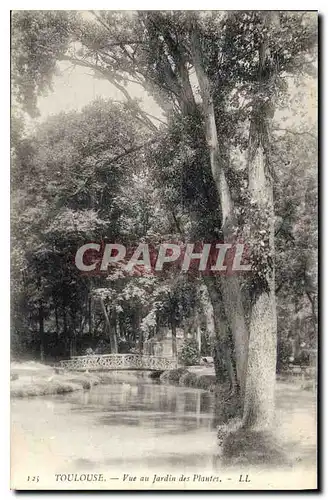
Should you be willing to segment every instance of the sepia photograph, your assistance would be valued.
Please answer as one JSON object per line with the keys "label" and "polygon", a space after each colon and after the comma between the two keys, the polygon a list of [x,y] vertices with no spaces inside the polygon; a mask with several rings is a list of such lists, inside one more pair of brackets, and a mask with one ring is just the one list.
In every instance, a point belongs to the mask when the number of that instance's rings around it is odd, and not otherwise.
{"label": "sepia photograph", "polygon": [[57,490],[234,491],[263,490],[286,491],[318,490],[318,315],[318,11],[289,10],[13,10],[10,14],[11,103],[10,158],[10,488],[14,490]]}

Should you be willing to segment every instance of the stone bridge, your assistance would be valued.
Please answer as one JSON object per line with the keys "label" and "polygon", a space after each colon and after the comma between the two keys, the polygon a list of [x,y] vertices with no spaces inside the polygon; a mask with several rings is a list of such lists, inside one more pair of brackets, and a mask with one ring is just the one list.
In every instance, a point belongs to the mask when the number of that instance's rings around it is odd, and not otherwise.
{"label": "stone bridge", "polygon": [[177,360],[173,358],[169,358],[140,354],[129,353],[125,354],[115,354],[95,355],[75,356],[68,360],[64,360],[60,361],[60,367],[72,371],[98,371],[102,370],[106,371],[115,370],[138,370],[163,371],[177,368]]}

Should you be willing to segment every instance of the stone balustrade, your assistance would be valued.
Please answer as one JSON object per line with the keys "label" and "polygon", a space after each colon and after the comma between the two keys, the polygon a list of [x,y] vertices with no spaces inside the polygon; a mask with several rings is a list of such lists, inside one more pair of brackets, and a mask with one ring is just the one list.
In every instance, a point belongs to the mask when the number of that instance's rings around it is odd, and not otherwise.
{"label": "stone balustrade", "polygon": [[75,356],[68,360],[64,360],[60,361],[60,367],[72,371],[120,370],[142,370],[163,371],[177,368],[177,359],[133,353],[128,353],[126,354],[115,354],[95,355]]}

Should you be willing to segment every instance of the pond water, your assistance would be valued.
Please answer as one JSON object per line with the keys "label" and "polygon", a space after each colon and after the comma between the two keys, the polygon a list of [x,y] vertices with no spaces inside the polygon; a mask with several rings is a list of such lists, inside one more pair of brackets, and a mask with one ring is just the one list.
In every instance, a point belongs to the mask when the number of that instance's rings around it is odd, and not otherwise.
{"label": "pond water", "polygon": [[[200,390],[152,383],[146,378],[114,374],[112,384],[94,386],[90,391],[80,391],[64,395],[12,400],[11,416],[15,455],[12,460],[27,473],[27,462],[32,474],[37,470],[51,469],[54,473],[97,472],[106,470],[111,477],[123,472],[156,471],[167,474],[175,472],[216,471],[220,468],[219,454],[213,417],[215,403],[213,394]],[[288,384],[279,385],[277,391],[277,421],[286,446],[295,458],[295,464],[302,464],[307,467],[315,467],[316,440],[314,394],[300,390]]]}
{"label": "pond water", "polygon": [[109,466],[118,467],[124,466],[142,469],[156,467],[174,469],[178,464],[193,468],[197,465],[210,466],[213,455],[217,452],[216,439],[216,432],[213,426],[213,395],[205,391],[151,383],[147,379],[131,378],[121,382],[119,376],[113,377],[113,384],[95,386],[89,391],[80,391],[64,395],[25,399],[12,401],[12,425],[19,424],[27,437],[38,442],[37,446],[33,445],[34,450],[40,451],[42,460],[42,449],[62,459],[70,468],[102,469]]}

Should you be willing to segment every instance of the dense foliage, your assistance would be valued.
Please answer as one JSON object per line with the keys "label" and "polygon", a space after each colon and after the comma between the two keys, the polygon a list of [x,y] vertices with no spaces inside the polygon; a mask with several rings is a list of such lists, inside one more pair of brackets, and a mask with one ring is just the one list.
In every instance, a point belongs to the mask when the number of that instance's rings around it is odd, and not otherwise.
{"label": "dense foliage", "polygon": [[200,355],[197,343],[194,339],[186,339],[180,350],[179,355],[179,359],[181,363],[182,364],[186,366],[190,366],[199,364]]}

